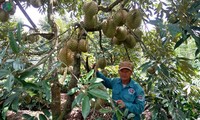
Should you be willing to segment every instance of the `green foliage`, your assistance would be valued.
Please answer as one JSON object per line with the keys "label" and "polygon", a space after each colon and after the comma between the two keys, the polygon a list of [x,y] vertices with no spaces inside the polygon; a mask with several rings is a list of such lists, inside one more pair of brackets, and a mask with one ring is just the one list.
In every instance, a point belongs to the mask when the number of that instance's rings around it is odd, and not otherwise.
{"label": "green foliage", "polygon": [[82,107],[82,114],[85,120],[88,115],[90,111],[90,103],[91,99],[94,99],[101,98],[106,100],[110,98],[107,92],[106,91],[101,89],[102,88],[102,84],[101,81],[103,80],[93,77],[92,77],[94,73],[94,70],[92,70],[84,76],[82,78],[81,83],[79,87],[72,88],[67,94],[71,95],[78,92],[78,94],[72,104],[72,108],[73,108],[78,105],[78,106],[81,105]]}
{"label": "green foliage", "polygon": [[90,111],[90,106],[89,97],[88,96],[84,96],[82,100],[82,114],[84,119],[86,119],[86,118],[88,115]]}

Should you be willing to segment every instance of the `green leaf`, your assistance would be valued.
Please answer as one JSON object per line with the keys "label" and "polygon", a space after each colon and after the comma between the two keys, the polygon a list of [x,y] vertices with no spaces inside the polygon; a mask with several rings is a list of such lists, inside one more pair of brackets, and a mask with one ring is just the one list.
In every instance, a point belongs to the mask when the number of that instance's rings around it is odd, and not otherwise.
{"label": "green leaf", "polygon": [[17,92],[11,95],[4,101],[3,106],[3,107],[10,106],[12,102],[16,99],[18,99],[20,94],[22,93],[19,92]]}
{"label": "green leaf", "polygon": [[91,89],[87,92],[94,96],[98,98],[107,99],[109,98],[109,96],[107,92],[100,89]]}
{"label": "green leaf", "polygon": [[13,111],[17,112],[18,110],[19,101],[19,97],[15,99],[12,103],[11,107]]}
{"label": "green leaf", "polygon": [[117,118],[117,120],[122,120],[123,114],[118,108],[115,113]]}
{"label": "green leaf", "polygon": [[10,70],[1,69],[0,72],[0,79],[1,79],[12,72],[8,71]]}
{"label": "green leaf", "polygon": [[23,84],[24,89],[25,88],[29,88],[30,89],[31,88],[35,90],[40,90],[40,87],[35,83],[25,82],[25,84]]}
{"label": "green leaf", "polygon": [[45,115],[41,114],[39,114],[39,120],[48,120]]}
{"label": "green leaf", "polygon": [[94,83],[90,85],[89,85],[88,89],[91,89],[100,88],[104,87],[102,83]]}
{"label": "green leaf", "polygon": [[161,1],[158,5],[157,9],[157,13],[158,11],[159,13],[162,8],[162,3]]}
{"label": "green leaf", "polygon": [[73,108],[78,104],[80,104],[82,99],[84,95],[85,94],[81,92],[75,99],[72,103],[72,108]]}
{"label": "green leaf", "polygon": [[125,109],[123,114],[125,115],[123,116],[127,116],[128,114],[128,109],[127,108]]}
{"label": "green leaf", "polygon": [[20,43],[21,42],[22,36],[21,31],[22,33],[22,24],[19,22],[17,25],[17,39]]}
{"label": "green leaf", "polygon": [[31,118],[32,116],[28,114],[24,114],[21,116],[27,120]]}
{"label": "green leaf", "polygon": [[197,56],[200,52],[200,50],[198,48],[195,52],[195,56]]}
{"label": "green leaf", "polygon": [[179,38],[181,39],[177,42],[176,43],[174,49],[178,48],[181,44],[187,40],[190,35],[186,35],[186,33],[184,32],[182,32],[182,38]]}
{"label": "green leaf", "polygon": [[10,74],[7,79],[7,80],[4,84],[4,86],[7,91],[11,91],[13,86],[14,80],[15,79],[13,75],[11,74]]}
{"label": "green leaf", "polygon": [[31,76],[32,75],[36,74],[38,71],[38,69],[36,68],[34,69],[32,69],[28,71],[26,71],[21,74],[19,79],[23,80],[26,79],[26,78]]}
{"label": "green leaf", "polygon": [[44,109],[42,110],[45,115],[49,118],[51,116],[51,112],[47,109]]}
{"label": "green leaf", "polygon": [[86,81],[90,81],[89,80],[92,76],[94,73],[94,69],[93,69],[88,73],[87,73],[86,77]]}
{"label": "green leaf", "polygon": [[21,51],[20,50],[19,46],[14,38],[14,36],[12,32],[9,32],[8,34],[9,36],[10,46],[12,50],[15,54],[17,54]]}
{"label": "green leaf", "polygon": [[95,83],[99,83],[103,81],[104,80],[100,78],[96,78],[96,77],[92,79],[88,82],[92,84]]}
{"label": "green leaf", "polygon": [[113,110],[105,108],[102,108],[98,111],[105,114],[113,111]]}
{"label": "green leaf", "polygon": [[162,71],[164,75],[168,77],[169,77],[169,75],[168,68],[163,64],[161,64],[160,67],[157,68],[160,69],[161,73]]}
{"label": "green leaf", "polygon": [[154,62],[150,61],[149,61],[145,63],[140,66],[139,69],[142,69],[142,72],[145,72],[147,69],[148,68],[154,64]]}
{"label": "green leaf", "polygon": [[131,113],[127,116],[127,119],[133,119],[135,116],[135,114]]}
{"label": "green leaf", "polygon": [[73,88],[67,92],[67,95],[72,95],[76,92],[78,92],[76,91],[80,89],[78,87],[74,87],[76,88]]}
{"label": "green leaf", "polygon": [[13,63],[13,67],[15,71],[22,70],[24,69],[25,65],[26,64],[22,63],[19,59],[16,59]]}
{"label": "green leaf", "polygon": [[1,114],[2,114],[3,119],[5,120],[6,116],[7,116],[7,112],[9,108],[9,106],[4,107],[1,109],[3,109]]}
{"label": "green leaf", "polygon": [[178,35],[177,34],[181,33],[181,30],[177,24],[168,24],[167,26],[169,31],[173,38],[174,38]]}
{"label": "green leaf", "polygon": [[194,1],[188,10],[189,13],[196,12],[200,9],[200,1],[195,1],[195,3]]}
{"label": "green leaf", "polygon": [[89,97],[86,95],[85,95],[82,102],[82,115],[85,120],[88,115],[90,111],[90,104]]}

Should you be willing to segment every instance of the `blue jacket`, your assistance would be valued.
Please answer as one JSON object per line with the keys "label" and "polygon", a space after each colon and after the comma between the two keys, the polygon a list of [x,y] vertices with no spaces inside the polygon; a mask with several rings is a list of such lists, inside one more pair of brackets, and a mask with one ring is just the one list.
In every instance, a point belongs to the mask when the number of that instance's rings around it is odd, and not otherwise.
{"label": "blue jacket", "polygon": [[[135,115],[134,120],[140,120],[140,115],[144,110],[145,102],[145,98],[144,91],[140,85],[132,79],[131,80],[129,84],[124,87],[123,86],[120,78],[108,78],[104,76],[101,72],[98,72],[96,73],[97,77],[101,78],[105,81],[102,82],[106,88],[112,89],[112,99],[115,100],[123,100],[124,104],[125,102],[125,107],[128,109],[129,113],[134,113]],[[114,116],[114,120],[117,120],[116,116]]]}

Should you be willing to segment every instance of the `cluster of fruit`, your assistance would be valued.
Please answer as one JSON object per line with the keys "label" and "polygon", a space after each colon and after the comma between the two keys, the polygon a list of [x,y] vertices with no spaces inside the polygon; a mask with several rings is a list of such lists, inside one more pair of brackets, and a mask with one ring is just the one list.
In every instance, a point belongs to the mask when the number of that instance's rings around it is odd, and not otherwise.
{"label": "cluster of fruit", "polygon": [[94,1],[90,1],[92,2],[85,2],[83,6],[83,12],[85,13],[84,18],[84,24],[86,29],[91,29],[96,27],[98,23],[98,19],[97,15],[98,11],[98,4]]}
{"label": "cluster of fruit", "polygon": [[16,6],[14,2],[11,0],[7,1],[3,0],[0,0],[0,22],[4,22],[8,21],[9,17],[9,16],[14,14],[16,10]]}
{"label": "cluster of fruit", "polygon": [[[84,19],[84,23],[85,27],[89,29],[94,28],[98,26],[99,23],[105,36],[109,38],[112,38],[112,42],[117,45],[123,44],[127,47],[130,48],[134,48],[138,39],[141,39],[142,33],[142,31],[138,29],[140,27],[142,20],[142,15],[140,10],[138,9],[133,9],[129,11],[122,8],[119,9],[105,20],[101,23],[100,23],[97,18],[98,8],[98,4],[94,1],[90,1],[92,2],[85,2],[83,8],[83,10],[85,14]],[[134,36],[131,32],[131,30],[134,30]],[[137,41],[136,39],[137,37]]]}
{"label": "cluster of fruit", "polygon": [[58,59],[65,65],[63,66],[68,66],[72,65],[72,64],[74,60],[74,52],[78,52],[76,51],[83,52],[87,52],[89,47],[88,45],[88,41],[85,39],[81,39],[79,40],[77,39],[72,38],[66,42],[59,52],[58,57]]}
{"label": "cluster of fruit", "polygon": [[[134,48],[136,44],[137,40],[135,35],[137,35],[137,39],[141,39],[142,33],[139,29],[138,29],[141,24],[142,20],[142,16],[140,10],[136,9],[134,9],[128,12],[128,11],[124,9],[120,9],[116,11],[115,14],[112,15],[102,22],[102,30],[105,36],[109,38],[112,38],[112,42],[117,45],[119,45],[123,44],[127,47],[130,48]],[[132,29],[134,29],[134,36],[131,32]]]}

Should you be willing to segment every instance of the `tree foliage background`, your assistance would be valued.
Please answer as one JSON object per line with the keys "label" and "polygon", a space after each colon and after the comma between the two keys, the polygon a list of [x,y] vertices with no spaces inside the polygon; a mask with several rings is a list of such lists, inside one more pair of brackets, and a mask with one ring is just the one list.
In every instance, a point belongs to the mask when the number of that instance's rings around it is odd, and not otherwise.
{"label": "tree foliage background", "polygon": [[[66,41],[73,37],[78,37],[80,28],[82,24],[84,15],[83,8],[84,1],[78,0],[42,0],[40,6],[33,6],[42,14],[46,13],[46,18],[40,22],[40,26],[29,26],[29,31],[23,30],[27,26],[20,22],[16,21],[11,14],[8,21],[0,23],[0,93],[1,117],[5,119],[7,111],[10,110],[17,112],[20,108],[33,110],[35,109],[43,111],[45,113],[40,115],[39,119],[51,118],[56,120],[65,118],[63,117],[72,110],[71,106],[82,105],[82,114],[85,119],[90,112],[90,102],[94,99],[99,98],[109,100],[110,98],[109,93],[105,90],[103,91],[99,88],[101,80],[96,79],[93,75],[93,71],[89,71],[88,66],[90,66],[103,56],[107,61],[106,69],[109,77],[117,77],[117,67],[120,60],[127,58],[133,62],[135,67],[133,78],[142,85],[146,94],[146,106],[145,110],[151,111],[151,119],[166,119],[171,118],[175,120],[190,119],[197,119],[200,115],[200,105],[199,96],[200,88],[199,75],[200,29],[200,24],[199,20],[200,14],[200,1],[192,0],[168,0],[164,1],[156,0],[97,0],[99,10],[97,15],[99,22],[96,24],[99,25],[106,19],[112,16],[120,7],[129,10],[136,8],[142,10],[142,22],[140,29],[143,33],[142,37],[137,42],[134,48],[128,48],[123,45],[117,45],[113,44],[111,38],[106,37],[102,32],[101,27],[96,27],[89,29],[82,26],[86,35],[86,39],[89,44],[89,50],[86,52],[75,52],[73,71],[68,67],[63,68],[61,63],[57,58],[58,52],[63,46]],[[68,93],[69,97],[65,105],[66,109],[61,111],[61,106],[54,108],[53,105],[59,105],[60,92]],[[16,1],[12,2],[19,6],[19,4],[25,9],[31,6],[31,0],[26,1],[22,0]],[[25,117],[34,118],[34,116],[24,115]],[[134,32],[134,29],[129,30]]]}

